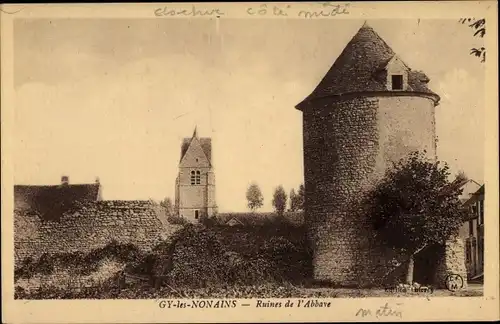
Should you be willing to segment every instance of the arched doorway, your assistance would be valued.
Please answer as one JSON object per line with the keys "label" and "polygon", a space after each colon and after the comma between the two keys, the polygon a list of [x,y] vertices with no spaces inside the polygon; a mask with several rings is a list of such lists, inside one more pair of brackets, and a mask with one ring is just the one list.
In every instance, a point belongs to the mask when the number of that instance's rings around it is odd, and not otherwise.
{"label": "arched doorway", "polygon": [[433,285],[435,280],[435,276],[439,260],[441,259],[444,253],[444,246],[438,244],[434,244],[424,249],[414,256],[414,282],[425,285]]}

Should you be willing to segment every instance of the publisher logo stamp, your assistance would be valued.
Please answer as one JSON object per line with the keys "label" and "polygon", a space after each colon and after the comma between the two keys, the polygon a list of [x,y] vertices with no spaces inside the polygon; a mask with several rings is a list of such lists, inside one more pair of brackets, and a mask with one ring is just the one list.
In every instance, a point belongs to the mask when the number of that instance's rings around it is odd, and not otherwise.
{"label": "publisher logo stamp", "polygon": [[464,286],[464,281],[462,277],[460,275],[456,274],[451,274],[447,276],[445,282],[446,288],[450,291],[457,291],[463,288]]}

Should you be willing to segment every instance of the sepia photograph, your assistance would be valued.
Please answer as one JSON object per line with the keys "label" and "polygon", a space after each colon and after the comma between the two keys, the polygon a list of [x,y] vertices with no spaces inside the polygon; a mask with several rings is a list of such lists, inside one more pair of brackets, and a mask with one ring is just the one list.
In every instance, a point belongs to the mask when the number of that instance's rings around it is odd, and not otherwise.
{"label": "sepia photograph", "polygon": [[[358,15],[348,17],[355,4],[320,3],[316,9],[298,11],[296,19],[268,19],[267,15],[289,16],[293,5],[249,3],[241,10],[250,18],[232,17],[221,7],[184,4],[179,10],[171,4],[150,6],[151,17],[13,17],[12,22],[12,105],[1,109],[10,109],[11,212],[13,229],[13,297],[15,301],[58,300],[156,300],[155,309],[274,308],[330,309],[336,300],[379,297],[381,308],[357,308],[352,317],[402,319],[402,313],[384,301],[388,298],[483,298],[485,294],[485,265],[498,263],[498,255],[485,254],[485,236],[485,226],[498,226],[498,211],[485,208],[498,194],[498,183],[486,175],[487,64],[496,58],[485,40],[489,32],[497,34],[497,22],[472,14],[449,18],[374,18]],[[485,199],[485,182],[494,194]],[[498,276],[488,281],[497,284]]]}

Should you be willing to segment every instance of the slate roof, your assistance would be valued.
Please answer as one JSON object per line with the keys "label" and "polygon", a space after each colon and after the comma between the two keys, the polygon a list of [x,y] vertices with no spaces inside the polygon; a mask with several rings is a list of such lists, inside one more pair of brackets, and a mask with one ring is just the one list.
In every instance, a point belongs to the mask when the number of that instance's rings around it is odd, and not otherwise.
{"label": "slate roof", "polygon": [[[205,154],[210,164],[211,164],[212,160],[211,161],[212,155],[212,147],[211,138],[198,138],[198,139]],[[184,138],[181,147],[181,154],[180,161],[181,161],[188,149],[192,141],[197,135],[196,130],[191,138]]]}
{"label": "slate roof", "polygon": [[97,183],[93,184],[79,184],[57,185],[44,185],[40,186],[32,185],[14,185],[14,207],[17,211],[21,209],[35,211],[43,216],[53,214],[57,216],[66,209],[78,202],[95,201],[100,200],[100,184]]}
{"label": "slate roof", "polygon": [[[299,109],[302,104],[311,100],[328,96],[337,96],[350,93],[371,92],[387,92],[385,78],[381,74],[389,62],[396,54],[386,42],[369,26],[365,23],[347,45],[321,81],[312,93],[297,106]],[[427,94],[433,96],[438,103],[440,97],[430,90],[427,86],[429,79],[423,72],[409,69],[408,78],[408,88],[405,92],[413,92]]]}

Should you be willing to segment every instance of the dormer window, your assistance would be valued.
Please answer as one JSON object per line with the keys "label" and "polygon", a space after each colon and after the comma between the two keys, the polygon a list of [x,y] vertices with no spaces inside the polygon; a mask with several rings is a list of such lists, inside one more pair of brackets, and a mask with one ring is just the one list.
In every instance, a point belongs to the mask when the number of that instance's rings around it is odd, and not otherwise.
{"label": "dormer window", "polygon": [[385,67],[385,71],[387,76],[387,90],[394,91],[404,91],[408,90],[408,77],[409,69],[397,56],[393,56],[390,60]]}
{"label": "dormer window", "polygon": [[403,81],[404,83],[403,75],[401,74],[394,74],[396,75],[391,75],[391,80],[392,90],[403,90]]}

